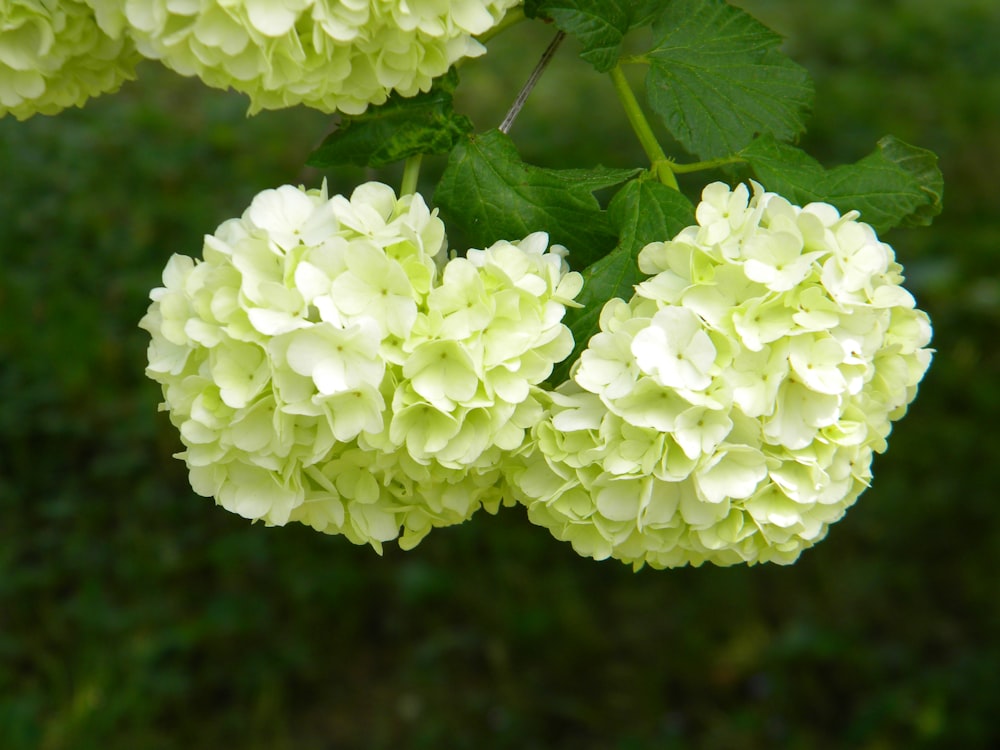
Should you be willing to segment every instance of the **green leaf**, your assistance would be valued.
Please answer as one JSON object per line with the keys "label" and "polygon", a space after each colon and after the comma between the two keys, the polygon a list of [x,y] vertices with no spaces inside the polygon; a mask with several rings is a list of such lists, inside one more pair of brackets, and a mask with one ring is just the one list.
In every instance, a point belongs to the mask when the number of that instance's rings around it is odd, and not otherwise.
{"label": "green leaf", "polygon": [[377,167],[396,162],[417,154],[445,153],[451,150],[459,139],[473,131],[472,123],[464,116],[453,112],[452,96],[458,81],[454,68],[435,82],[430,91],[406,98],[396,94],[391,95],[385,104],[369,108],[365,113],[355,116],[343,116],[337,128],[308,159],[308,165],[323,168],[350,165]]}
{"label": "green leaf", "polygon": [[642,59],[651,63],[646,82],[649,103],[684,147],[704,160],[727,156],[746,146],[757,135],[771,134],[778,140],[791,140],[803,131],[814,91],[807,71],[775,49],[782,39],[746,13],[719,0],[673,0],[654,23],[654,46]]}
{"label": "green leaf", "polygon": [[649,1],[637,3],[633,0],[544,0],[534,4],[533,11],[551,19],[559,29],[575,37],[581,42],[583,49],[580,56],[591,64],[600,72],[608,72],[618,62],[624,37],[632,29],[648,22],[651,13]]}
{"label": "green leaf", "polygon": [[451,153],[448,164],[435,191],[434,200],[448,226],[458,227],[474,247],[486,247],[500,240],[518,240],[536,231],[548,232],[551,243],[563,245],[570,250],[569,261],[576,268],[583,268],[608,252],[614,244],[616,236],[605,213],[594,196],[594,191],[622,183],[641,171],[599,167],[588,170],[555,170],[538,167],[523,162],[510,139],[499,131],[493,130],[461,141]]}
{"label": "green leaf", "polygon": [[894,164],[916,182],[924,194],[925,202],[916,204],[911,213],[902,217],[901,226],[929,226],[941,212],[943,207],[944,179],[939,167],[937,155],[929,150],[914,146],[892,136],[884,136],[877,144],[878,150],[883,157]]}
{"label": "green leaf", "polygon": [[584,307],[568,309],[564,321],[573,333],[575,344],[574,352],[561,364],[556,367],[550,380],[558,384],[567,378],[571,366],[599,328],[599,317],[604,304],[614,296],[629,300],[634,292],[634,285],[644,278],[637,266],[638,253],[647,243],[671,239],[684,228],[695,223],[694,209],[690,201],[679,192],[656,181],[639,179],[628,182],[613,198],[608,209],[608,215],[619,236],[618,244],[611,253],[595,262],[583,271],[584,286],[577,300]]}
{"label": "green leaf", "polygon": [[540,14],[540,7],[544,4],[544,0],[525,0],[524,5],[524,11],[527,18],[537,18]]}
{"label": "green leaf", "polygon": [[881,233],[897,226],[920,226],[929,224],[942,210],[943,178],[937,166],[937,158],[932,152],[913,146],[890,135],[879,140],[876,150],[856,163],[827,170],[810,156],[793,146],[776,142],[773,138],[760,138],[739,153],[750,165],[755,175],[765,188],[801,205],[813,201],[824,201],[836,206],[842,213],[851,210],[859,210],[862,219]]}

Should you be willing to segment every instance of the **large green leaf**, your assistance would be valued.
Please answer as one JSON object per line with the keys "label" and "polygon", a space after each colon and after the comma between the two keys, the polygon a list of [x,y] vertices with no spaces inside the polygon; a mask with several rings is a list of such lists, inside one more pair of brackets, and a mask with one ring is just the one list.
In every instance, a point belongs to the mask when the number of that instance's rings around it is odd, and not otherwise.
{"label": "large green leaf", "polygon": [[545,0],[535,4],[531,11],[550,18],[557,27],[578,39],[583,48],[580,56],[589,62],[600,72],[607,72],[618,62],[624,37],[631,29],[648,22],[652,13],[651,6],[658,3],[648,1],[640,2],[633,0]]}
{"label": "large green leaf", "polygon": [[455,113],[452,106],[452,95],[458,80],[456,71],[452,69],[436,81],[430,91],[407,98],[394,93],[385,104],[369,108],[365,113],[355,116],[343,116],[338,126],[309,158],[309,165],[323,168],[349,165],[379,167],[418,154],[446,153],[453,148],[458,139],[472,132],[473,126],[466,116]]}
{"label": "large green leaf", "polygon": [[535,231],[547,231],[552,243],[563,245],[570,250],[569,262],[576,268],[583,268],[607,253],[614,246],[616,236],[606,214],[592,193],[597,190],[620,184],[641,171],[598,167],[590,170],[552,170],[531,165],[522,161],[513,143],[504,133],[494,130],[462,140],[453,150],[434,195],[435,204],[439,207],[447,225],[460,228],[474,246],[485,247],[499,240],[518,240]]}
{"label": "large green leaf", "polygon": [[693,205],[681,193],[654,180],[631,180],[615,196],[608,207],[608,215],[619,237],[618,244],[611,253],[595,262],[583,271],[584,286],[577,300],[584,307],[568,309],[564,322],[573,332],[575,343],[574,351],[563,363],[556,367],[551,378],[552,383],[560,383],[568,377],[569,369],[594,334],[598,332],[601,309],[610,298],[617,297],[628,300],[634,294],[634,287],[643,277],[636,264],[639,251],[649,242],[670,240],[685,227],[695,222]]}
{"label": "large green leaf", "polygon": [[880,232],[899,226],[917,226],[929,224],[942,210],[943,178],[937,164],[937,158],[932,152],[913,146],[890,135],[879,140],[875,151],[854,164],[839,166],[828,171],[810,156],[796,147],[778,142],[769,137],[760,138],[741,151],[740,155],[749,163],[755,175],[767,190],[779,193],[794,203],[804,204],[813,201],[825,201],[835,206],[842,212],[858,210],[863,220]]}
{"label": "large green leaf", "polygon": [[651,65],[646,81],[648,101],[674,136],[687,150],[705,160],[730,155],[747,145],[757,135],[769,134],[780,140],[790,140],[803,131],[814,93],[808,72],[776,49],[782,38],[744,12],[719,0],[672,0],[653,25],[654,38],[652,50],[640,57]]}

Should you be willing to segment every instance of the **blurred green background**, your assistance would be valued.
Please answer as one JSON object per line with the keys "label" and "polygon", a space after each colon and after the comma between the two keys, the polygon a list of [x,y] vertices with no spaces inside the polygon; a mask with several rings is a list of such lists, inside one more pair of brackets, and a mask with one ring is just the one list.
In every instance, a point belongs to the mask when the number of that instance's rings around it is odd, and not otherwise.
{"label": "blurred green background", "polygon": [[[887,454],[876,459],[874,485],[823,543],[789,567],[640,571],[579,558],[513,510],[434,533],[413,552],[377,554],[307,529],[253,526],[192,494],[155,386],[142,376],[147,335],[135,327],[170,253],[199,254],[202,235],[243,210],[257,191],[288,182],[317,185],[324,175],[300,167],[331,126],[331,118],[301,110],[245,117],[245,102],[149,66],[123,91],[57,117],[0,121],[0,749],[214,749],[222,743],[243,749],[410,748],[983,748],[1000,746],[1000,472],[1000,203],[995,185],[1000,156],[1000,8],[995,0],[837,0],[743,0],[742,5],[787,36],[786,50],[813,73],[818,100],[805,147],[829,166],[862,157],[887,132],[939,153],[946,178],[946,212],[931,229],[889,234],[914,292],[935,323],[936,359],[907,418],[897,425]],[[606,79],[592,74],[568,45],[549,70],[511,133],[527,159],[550,167],[643,164]],[[497,124],[552,32],[539,28],[498,40],[488,58],[465,65],[459,105],[483,130]],[[398,184],[398,171],[345,170],[325,175],[338,193],[372,176]],[[442,160],[429,158],[421,181],[429,194]]]}

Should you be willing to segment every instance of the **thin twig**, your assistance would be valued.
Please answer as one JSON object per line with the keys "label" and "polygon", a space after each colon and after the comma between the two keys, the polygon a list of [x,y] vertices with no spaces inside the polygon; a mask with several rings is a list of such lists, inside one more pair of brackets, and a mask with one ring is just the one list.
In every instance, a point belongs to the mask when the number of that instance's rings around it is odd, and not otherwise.
{"label": "thin twig", "polygon": [[502,133],[508,133],[514,121],[523,107],[528,97],[565,36],[565,32],[559,31],[547,48],[518,95],[499,128]]}

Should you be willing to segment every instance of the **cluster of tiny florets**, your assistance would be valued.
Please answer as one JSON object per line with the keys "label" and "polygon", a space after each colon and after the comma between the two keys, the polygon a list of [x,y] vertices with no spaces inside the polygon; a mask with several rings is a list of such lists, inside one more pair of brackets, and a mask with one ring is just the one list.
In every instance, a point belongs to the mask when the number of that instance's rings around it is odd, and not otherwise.
{"label": "cluster of tiny florets", "polygon": [[203,261],[174,254],[141,324],[152,336],[147,374],[163,386],[164,406],[181,435],[192,487],[234,513],[275,526],[296,521],[376,547],[401,535],[400,546],[413,547],[431,528],[463,522],[482,506],[494,511],[501,502],[500,467],[504,453],[518,448],[542,414],[539,385],[572,349],[573,338],[560,319],[583,283],[579,275],[569,272],[561,247],[548,248],[548,237],[541,233],[446,259],[444,225],[417,194],[397,198],[389,186],[368,182],[347,198],[288,186],[259,193],[241,218],[229,220],[204,240]]}
{"label": "cluster of tiny florets", "polygon": [[91,97],[117,90],[124,81],[135,78],[134,70],[139,57],[130,41],[107,34],[99,27],[93,11],[83,0],[61,0],[57,2],[42,0],[1,0],[0,5],[0,117],[9,114],[22,120],[36,114],[55,114],[69,107],[81,106]]}
{"label": "cluster of tiny florets", "polygon": [[710,563],[793,562],[802,550],[818,541],[870,483],[872,454],[885,450],[891,422],[904,414],[931,359],[929,320],[906,290],[892,251],[853,211],[842,216],[829,204],[813,203],[801,208],[772,193],[716,183],[705,188],[693,225],[669,241],[649,244],[639,254],[640,269],[650,277],[637,286],[632,300],[611,299],[602,310],[599,330],[581,356],[569,382],[547,396],[547,417],[533,430],[530,448],[508,466],[508,479],[533,520],[586,556],[661,567]]}
{"label": "cluster of tiny florets", "polygon": [[236,90],[250,96],[252,112],[302,104],[323,111],[359,114],[372,104],[382,104],[392,91],[408,97],[425,90],[457,60],[482,54],[486,49],[473,37],[494,27],[519,0],[407,0],[294,0],[279,3],[268,0],[146,0],[124,3],[114,0],[88,0],[95,8],[103,26],[111,35],[127,34],[145,57],[156,59],[182,75],[196,76],[211,87]]}

